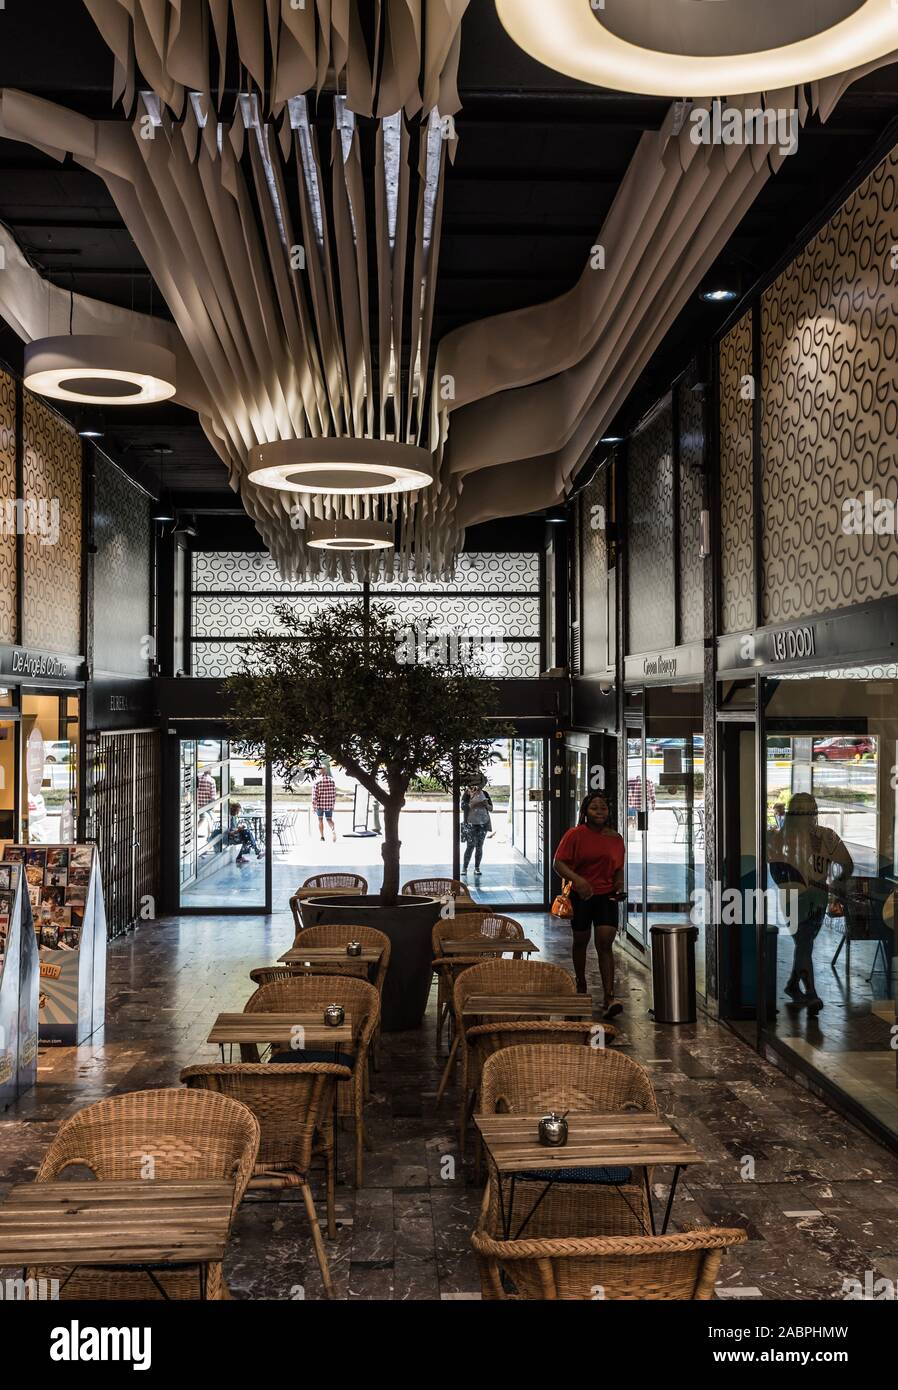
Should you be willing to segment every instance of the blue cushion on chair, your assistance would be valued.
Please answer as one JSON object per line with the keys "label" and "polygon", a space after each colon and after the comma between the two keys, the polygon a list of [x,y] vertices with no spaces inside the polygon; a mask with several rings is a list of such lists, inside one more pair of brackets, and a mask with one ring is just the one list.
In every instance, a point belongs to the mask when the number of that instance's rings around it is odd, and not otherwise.
{"label": "blue cushion on chair", "polygon": [[288,1064],[321,1062],[334,1063],[347,1067],[352,1070],[355,1060],[353,1056],[339,1053],[335,1056],[333,1050],[323,1049],[290,1049],[272,1054],[270,1063]]}
{"label": "blue cushion on chair", "polygon": [[535,1181],[540,1182],[618,1185],[629,1183],[632,1177],[632,1169],[624,1167],[603,1167],[599,1168],[548,1169],[514,1173],[510,1175],[517,1181]]}

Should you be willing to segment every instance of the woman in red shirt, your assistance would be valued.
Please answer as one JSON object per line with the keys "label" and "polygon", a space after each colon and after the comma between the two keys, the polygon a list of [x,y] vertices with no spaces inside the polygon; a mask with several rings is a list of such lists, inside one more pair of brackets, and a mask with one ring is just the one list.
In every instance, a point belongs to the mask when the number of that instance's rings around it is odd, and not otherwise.
{"label": "woman in red shirt", "polygon": [[554,860],[555,871],[564,878],[572,881],[572,954],[578,992],[587,992],[586,960],[590,931],[592,927],[604,991],[603,1017],[612,1019],[622,1011],[622,1005],[614,1000],[614,968],[613,945],[618,923],[618,904],[624,897],[625,843],[622,836],[610,826],[610,807],[602,794],[592,794],[583,799],[577,826],[567,831],[558,845]]}

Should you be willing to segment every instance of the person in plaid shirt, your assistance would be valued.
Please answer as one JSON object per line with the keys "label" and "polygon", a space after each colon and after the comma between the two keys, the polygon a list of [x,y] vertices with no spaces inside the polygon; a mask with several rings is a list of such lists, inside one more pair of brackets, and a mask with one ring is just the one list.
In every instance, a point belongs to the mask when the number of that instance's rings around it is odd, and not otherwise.
{"label": "person in plaid shirt", "polygon": [[324,820],[326,817],[331,833],[333,842],[337,842],[333,816],[336,799],[336,786],[326,767],[322,766],[318,769],[312,791],[312,808],[318,819],[319,832],[321,840],[325,841],[324,828]]}

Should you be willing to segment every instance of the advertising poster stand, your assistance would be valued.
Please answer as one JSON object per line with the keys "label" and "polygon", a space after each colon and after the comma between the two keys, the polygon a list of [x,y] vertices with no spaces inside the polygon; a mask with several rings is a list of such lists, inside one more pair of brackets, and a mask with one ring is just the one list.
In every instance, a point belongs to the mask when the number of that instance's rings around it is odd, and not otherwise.
{"label": "advertising poster stand", "polygon": [[4,877],[5,884],[0,922],[0,944],[3,963],[0,969],[0,1111],[6,1109],[17,1097],[35,1084],[37,1074],[39,977],[36,937],[31,922],[28,898],[21,865],[13,865]]}

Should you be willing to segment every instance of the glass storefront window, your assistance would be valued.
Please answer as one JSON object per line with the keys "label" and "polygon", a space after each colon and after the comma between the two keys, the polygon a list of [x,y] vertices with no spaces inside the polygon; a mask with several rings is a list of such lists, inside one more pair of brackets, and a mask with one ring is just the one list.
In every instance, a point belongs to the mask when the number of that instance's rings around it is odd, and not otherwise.
{"label": "glass storefront window", "polygon": [[894,932],[898,887],[896,848],[896,786],[898,771],[898,682],[867,670],[856,675],[842,671],[766,681],[766,837],[768,928],[766,961],[767,1027],[779,1043],[798,1055],[898,1134],[898,1081],[892,1039],[895,1022]]}
{"label": "glass storefront window", "polygon": [[60,694],[26,693],[22,695],[22,816],[23,838],[26,843],[71,843],[75,841],[77,830],[77,811],[80,697]]}

